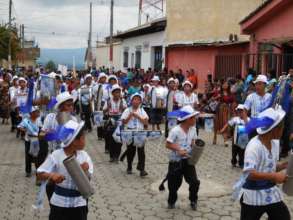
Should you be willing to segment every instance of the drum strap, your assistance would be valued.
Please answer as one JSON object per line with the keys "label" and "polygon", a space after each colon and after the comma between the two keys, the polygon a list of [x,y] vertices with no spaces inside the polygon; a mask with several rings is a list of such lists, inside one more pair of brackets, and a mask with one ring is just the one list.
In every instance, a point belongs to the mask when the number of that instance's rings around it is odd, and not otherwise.
{"label": "drum strap", "polygon": [[77,197],[81,196],[80,192],[78,191],[77,190],[64,188],[57,185],[55,185],[55,190],[54,192],[58,195],[66,197]]}

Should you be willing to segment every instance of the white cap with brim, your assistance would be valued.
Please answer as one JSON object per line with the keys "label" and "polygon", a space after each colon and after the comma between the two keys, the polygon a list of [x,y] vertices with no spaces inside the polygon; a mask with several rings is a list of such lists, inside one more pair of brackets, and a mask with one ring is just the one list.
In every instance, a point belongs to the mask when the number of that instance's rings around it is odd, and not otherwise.
{"label": "white cap with brim", "polygon": [[176,83],[175,79],[172,77],[169,79],[168,78],[167,84],[168,84],[172,82]]}
{"label": "white cap with brim", "polygon": [[253,83],[255,84],[259,82],[261,82],[267,84],[268,83],[267,76],[263,75],[258,75],[256,79]]}
{"label": "white cap with brim", "polygon": [[84,77],[85,80],[89,78],[93,79],[92,78],[92,75],[90,74],[86,74],[85,79]]}
{"label": "white cap with brim", "polygon": [[150,80],[153,81],[160,81],[160,80],[159,76],[155,76],[157,75],[153,76],[154,77]]}
{"label": "white cap with brim", "polygon": [[116,90],[120,90],[121,91],[122,90],[120,86],[118,84],[114,84],[116,85],[113,85],[111,89],[111,93],[112,93]]}
{"label": "white cap with brim", "polygon": [[131,100],[135,97],[140,97],[142,101],[143,99],[143,98],[141,94],[140,93],[136,93],[132,95],[131,96],[130,100],[133,101]]}
{"label": "white cap with brim", "polygon": [[200,114],[200,112],[196,111],[195,111],[193,107],[189,105],[183,107],[179,110],[181,113],[180,115],[179,113],[178,120],[179,121],[185,121],[185,120],[194,116],[196,116]]}
{"label": "white cap with brim", "polygon": [[101,72],[98,77],[98,82],[101,78],[105,77],[106,79],[106,81],[108,76],[103,72]]}
{"label": "white cap with brim", "polygon": [[245,105],[241,104],[239,104],[236,108],[235,110],[246,110],[246,109]]}
{"label": "white cap with brim", "polygon": [[39,111],[39,107],[37,106],[32,106],[31,111],[30,109],[30,113],[32,113],[36,111]]}
{"label": "white cap with brim", "polygon": [[82,121],[79,123],[73,120],[70,120],[63,126],[67,129],[71,129],[74,131],[66,137],[65,136],[65,140],[62,141],[61,146],[62,148],[66,148],[67,147],[74,141],[76,137],[82,129],[84,126],[84,121]]}
{"label": "white cap with brim", "polygon": [[13,75],[12,81],[20,79],[19,78],[19,77],[15,75],[14,77]]}
{"label": "white cap with brim", "polygon": [[26,83],[27,83],[27,81],[24,77],[20,77],[18,80],[19,82],[22,81]]}
{"label": "white cap with brim", "polygon": [[283,119],[285,117],[286,113],[282,108],[283,107],[279,106],[275,109],[273,108],[269,108],[259,114],[258,117],[259,118],[267,117],[272,119],[274,122],[270,127],[262,128],[257,128],[256,130],[258,134],[262,135],[267,133],[277,126]]}
{"label": "white cap with brim", "polygon": [[69,100],[72,100],[74,103],[76,99],[76,97],[69,94],[71,93],[68,92],[62,92],[64,93],[60,93],[56,98],[57,102],[54,107],[55,107],[56,111],[58,109],[61,104]]}
{"label": "white cap with brim", "polygon": [[108,82],[112,79],[116,80],[117,81],[118,81],[117,77],[114,75],[110,75],[108,78]]}
{"label": "white cap with brim", "polygon": [[182,84],[183,88],[185,85],[191,85],[189,86],[193,87],[193,84],[189,81],[188,80],[186,81]]}

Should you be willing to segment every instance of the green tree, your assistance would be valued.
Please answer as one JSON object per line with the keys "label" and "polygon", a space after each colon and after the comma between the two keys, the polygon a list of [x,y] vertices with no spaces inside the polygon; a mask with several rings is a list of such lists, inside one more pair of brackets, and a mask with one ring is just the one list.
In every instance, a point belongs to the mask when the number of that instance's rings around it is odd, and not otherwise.
{"label": "green tree", "polygon": [[48,61],[45,67],[47,71],[51,72],[56,70],[56,66],[54,62],[51,60],[49,61]]}
{"label": "green tree", "polygon": [[17,53],[20,51],[20,41],[18,37],[17,38],[17,33],[16,29],[12,29],[10,32],[9,29],[5,26],[1,26],[0,24],[0,59],[3,59],[8,60],[8,52],[9,38],[11,35],[11,54],[12,60],[15,60],[16,58]]}

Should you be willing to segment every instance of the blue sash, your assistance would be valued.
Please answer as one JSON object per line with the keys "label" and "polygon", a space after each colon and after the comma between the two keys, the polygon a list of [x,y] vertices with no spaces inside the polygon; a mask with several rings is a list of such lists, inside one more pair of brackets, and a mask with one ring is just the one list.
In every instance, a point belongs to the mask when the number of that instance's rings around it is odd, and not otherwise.
{"label": "blue sash", "polygon": [[276,184],[270,181],[266,180],[255,181],[247,179],[246,180],[246,181],[243,186],[244,189],[255,190],[259,190],[268,189],[274,187]]}
{"label": "blue sash", "polygon": [[81,196],[80,192],[78,191],[77,190],[64,188],[57,185],[55,185],[55,189],[54,192],[58,195],[66,197],[77,197]]}

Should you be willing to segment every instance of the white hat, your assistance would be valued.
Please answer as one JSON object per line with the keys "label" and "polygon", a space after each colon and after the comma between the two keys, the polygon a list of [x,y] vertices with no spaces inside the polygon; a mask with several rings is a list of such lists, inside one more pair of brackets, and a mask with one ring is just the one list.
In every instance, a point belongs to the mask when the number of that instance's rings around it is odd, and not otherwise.
{"label": "white hat", "polygon": [[132,101],[133,98],[137,96],[141,98],[142,101],[143,99],[143,98],[141,94],[140,93],[136,93],[132,95],[131,96],[130,100]]}
{"label": "white hat", "polygon": [[64,93],[60,93],[56,98],[57,102],[55,105],[55,109],[58,109],[61,104],[69,100],[73,100],[74,103],[76,98],[73,96],[69,94],[71,93],[67,92],[62,92]]}
{"label": "white hat", "polygon": [[282,121],[286,114],[286,113],[282,108],[280,105],[277,109],[271,108],[269,108],[259,114],[257,118],[261,118],[265,117],[270,118],[275,122],[269,127],[267,127],[257,128],[256,130],[258,134],[263,134],[267,133],[273,129],[275,127]]}
{"label": "white hat", "polygon": [[168,84],[172,82],[176,83],[175,79],[172,77],[169,79],[168,78],[167,84]]}
{"label": "white hat", "polygon": [[258,75],[255,81],[253,82],[254,84],[258,82],[262,82],[266,84],[268,83],[267,76],[263,75]]}
{"label": "white hat", "polygon": [[114,84],[111,89],[111,93],[113,93],[113,91],[118,90],[122,91],[120,90],[122,90],[120,86],[118,84]]}
{"label": "white hat", "polygon": [[25,81],[23,82],[27,83],[27,80],[23,77],[19,77],[21,78],[18,78],[19,83],[21,81]]}
{"label": "white hat", "polygon": [[51,78],[54,78],[54,80],[57,74],[55,72],[51,72],[51,73],[47,75]]}
{"label": "white hat", "polygon": [[85,74],[87,75],[83,78],[86,80],[87,78],[91,78],[92,80],[92,75],[90,74]]}
{"label": "white hat", "polygon": [[37,106],[32,106],[32,109],[31,107],[30,113],[37,111],[39,111],[39,107]]}
{"label": "white hat", "polygon": [[183,107],[179,110],[180,112],[180,113],[178,117],[178,121],[183,121],[187,119],[200,114],[197,110],[196,112],[193,107],[189,105]]}
{"label": "white hat", "polygon": [[174,79],[175,83],[179,85],[179,80],[176,78]]}
{"label": "white hat", "polygon": [[64,148],[68,147],[74,140],[84,126],[84,121],[82,121],[79,123],[73,120],[69,120],[68,122],[64,124],[65,129],[71,129],[72,131],[73,132],[69,134],[64,138],[66,139],[62,140],[61,147]]}
{"label": "white hat", "polygon": [[193,85],[190,81],[186,80],[182,85],[184,87],[186,85],[191,85],[189,86],[193,87]]}
{"label": "white hat", "polygon": [[16,78],[18,80],[19,79],[18,76],[14,75],[12,79],[13,82]]}
{"label": "white hat", "polygon": [[235,110],[246,110],[246,109],[245,105],[241,104],[239,104],[236,108]]}
{"label": "white hat", "polygon": [[152,77],[154,78],[151,79],[151,81],[160,81],[160,80],[159,76],[156,75]]}
{"label": "white hat", "polygon": [[98,82],[101,78],[105,77],[106,79],[106,81],[108,76],[103,72],[101,72],[98,76]]}
{"label": "white hat", "polygon": [[108,82],[112,79],[116,79],[114,80],[118,81],[117,77],[115,75],[111,75],[109,76],[108,77]]}
{"label": "white hat", "polygon": [[150,84],[145,84],[144,83],[143,88],[148,87],[150,90],[151,86]]}

